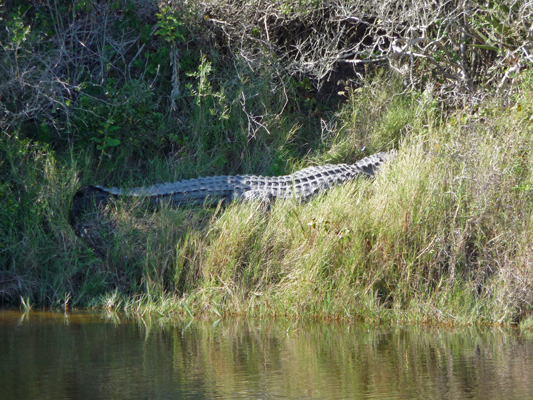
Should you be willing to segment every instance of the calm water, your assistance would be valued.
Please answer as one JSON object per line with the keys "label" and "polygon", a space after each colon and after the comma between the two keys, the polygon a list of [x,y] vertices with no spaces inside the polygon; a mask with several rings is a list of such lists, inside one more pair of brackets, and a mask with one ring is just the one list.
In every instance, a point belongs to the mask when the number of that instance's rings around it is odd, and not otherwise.
{"label": "calm water", "polygon": [[521,336],[519,332],[488,329],[443,330],[412,327],[404,328],[371,328],[355,325],[341,325],[294,323],[275,321],[221,321],[131,320],[115,315],[82,313],[70,314],[34,312],[24,315],[17,311],[0,311],[0,399],[211,399],[215,398],[296,399],[323,399],[344,398],[367,399],[533,399],[533,343],[530,335]]}

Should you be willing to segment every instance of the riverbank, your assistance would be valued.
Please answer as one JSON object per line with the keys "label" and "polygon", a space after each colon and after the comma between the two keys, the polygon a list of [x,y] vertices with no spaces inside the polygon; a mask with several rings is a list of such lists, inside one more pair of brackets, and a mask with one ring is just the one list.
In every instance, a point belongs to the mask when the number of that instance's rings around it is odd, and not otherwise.
{"label": "riverbank", "polygon": [[16,203],[14,195],[3,212],[17,211],[22,218],[2,218],[11,225],[12,238],[22,234],[25,239],[11,246],[12,269],[4,270],[4,282],[10,279],[24,289],[16,294],[37,302],[39,292],[54,303],[88,304],[95,306],[165,314],[277,316],[302,318],[456,324],[530,324],[531,283],[531,191],[530,116],[532,108],[530,93],[524,92],[513,107],[501,108],[489,103],[451,115],[441,123],[423,102],[414,109],[418,119],[411,124],[409,137],[402,139],[397,160],[385,167],[374,181],[361,180],[336,188],[306,204],[278,201],[267,214],[256,204],[236,204],[224,209],[185,208],[150,211],[140,203],[111,204],[98,228],[106,247],[105,259],[99,258],[73,231],[67,223],[71,197],[77,184],[77,163],[60,166],[50,153],[39,152],[30,144],[3,137],[11,179],[25,186],[26,201]]}
{"label": "riverbank", "polygon": [[[408,139],[402,143],[397,160],[381,172],[374,182],[360,181],[335,189],[307,204],[277,203],[268,215],[262,214],[254,204],[235,205],[221,212],[202,230],[193,230],[176,241],[175,281],[187,286],[183,296],[144,297],[138,300],[118,302],[119,307],[171,313],[204,313],[222,315],[282,316],[294,318],[353,319],[367,322],[396,321],[400,322],[456,324],[530,324],[531,284],[531,192],[529,110],[530,98],[526,95],[513,108],[503,109],[479,107],[474,114],[469,110],[454,116],[438,127],[422,117]],[[160,257],[152,265],[165,265],[164,257]],[[158,221],[168,221],[168,216],[158,215]],[[176,233],[180,228],[173,225],[167,228]]]}
{"label": "riverbank", "polygon": [[[4,303],[60,307],[83,306],[124,310],[140,314],[276,317],[456,325],[469,324],[531,324],[533,243],[530,228],[533,208],[532,191],[531,117],[533,113],[532,76],[527,67],[513,77],[513,87],[504,93],[488,88],[483,96],[452,104],[442,96],[444,84],[408,85],[398,73],[381,65],[353,84],[325,95],[305,79],[289,81],[266,72],[243,64],[226,64],[222,47],[206,56],[196,31],[187,31],[187,38],[198,47],[188,47],[181,72],[170,69],[151,74],[149,67],[135,79],[109,72],[105,83],[79,84],[80,95],[62,103],[69,118],[59,109],[42,108],[35,120],[4,119],[0,141],[0,292]],[[93,184],[130,187],[209,175],[248,173],[279,176],[315,164],[353,162],[370,153],[397,148],[398,158],[383,169],[374,181],[361,180],[333,189],[303,205],[293,201],[277,201],[268,213],[255,203],[235,204],[225,208],[192,208],[152,210],[141,201],[119,201],[109,204],[103,213],[88,213],[86,240],[79,239],[68,222],[74,193],[80,188]],[[5,56],[29,63],[40,47],[25,48],[31,37]],[[170,96],[167,89],[176,72],[188,90],[179,97]],[[159,15],[155,27],[167,35],[186,35],[168,30],[172,13]],[[152,35],[147,55],[148,67],[165,42]],[[24,33],[24,17],[13,17],[13,32]],[[126,31],[141,30],[132,16]],[[13,117],[16,101],[5,105]],[[112,65],[127,70],[119,57]],[[176,100],[181,112],[171,109]]]}

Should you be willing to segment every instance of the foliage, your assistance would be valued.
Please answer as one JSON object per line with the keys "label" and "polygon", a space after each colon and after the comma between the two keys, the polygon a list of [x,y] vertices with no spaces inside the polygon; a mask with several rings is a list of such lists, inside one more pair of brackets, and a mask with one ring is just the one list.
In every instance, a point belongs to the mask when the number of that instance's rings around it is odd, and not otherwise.
{"label": "foliage", "polygon": [[[372,321],[400,318],[413,321],[511,322],[531,318],[529,216],[531,212],[531,108],[530,37],[527,27],[531,4],[524,1],[384,1],[365,0],[328,2],[291,0],[246,2],[220,1],[158,3],[147,0],[98,2],[61,0],[53,2],[10,2],[0,5],[0,108],[0,290],[4,302],[85,305],[100,299],[106,304],[122,298],[134,308],[154,302],[190,313],[247,314],[356,318]],[[303,205],[281,201],[268,213],[261,213],[254,204],[236,205],[226,210],[152,210],[141,202],[111,202],[102,212],[88,213],[88,230],[104,251],[95,253],[76,237],[68,223],[73,193],[81,187],[96,184],[136,186],[216,174],[282,174],[317,163],[352,162],[369,152],[399,148],[399,160],[374,182],[356,182]]]}

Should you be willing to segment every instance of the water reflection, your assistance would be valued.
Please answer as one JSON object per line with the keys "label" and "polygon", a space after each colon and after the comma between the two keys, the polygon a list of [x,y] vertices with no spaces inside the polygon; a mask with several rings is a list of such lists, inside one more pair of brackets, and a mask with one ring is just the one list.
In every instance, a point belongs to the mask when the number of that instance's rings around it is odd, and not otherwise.
{"label": "water reflection", "polygon": [[533,365],[532,340],[516,332],[491,329],[471,329],[449,330],[414,327],[404,328],[372,328],[355,325],[336,325],[271,321],[226,321],[132,320],[116,314],[62,313],[0,311],[0,399],[80,399],[119,398],[123,399],[250,398],[387,398],[454,399],[529,398],[533,392]]}

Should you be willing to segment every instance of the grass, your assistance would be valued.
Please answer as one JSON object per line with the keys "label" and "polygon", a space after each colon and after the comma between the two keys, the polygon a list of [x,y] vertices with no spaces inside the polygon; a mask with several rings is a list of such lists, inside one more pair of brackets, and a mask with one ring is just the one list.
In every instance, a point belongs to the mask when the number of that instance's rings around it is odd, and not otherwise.
{"label": "grass", "polygon": [[[225,209],[195,208],[151,210],[141,202],[121,201],[109,205],[103,215],[96,215],[93,227],[104,253],[102,259],[76,237],[67,220],[73,194],[78,186],[92,183],[86,154],[58,154],[50,147],[4,134],[1,139],[2,204],[0,248],[3,301],[16,302],[21,298],[25,308],[31,304],[80,305],[159,315],[284,317],[298,319],[357,320],[369,323],[387,322],[447,324],[518,324],[531,327],[532,282],[531,193],[533,189],[530,122],[533,111],[533,95],[527,86],[528,73],[512,107],[502,107],[494,100],[443,116],[426,94],[402,93],[395,80],[383,76],[350,94],[349,101],[335,112],[336,133],[301,159],[287,157],[286,172],[325,161],[352,161],[362,144],[376,150],[398,146],[399,157],[384,169],[374,181],[355,181],[302,204],[290,200],[277,202],[268,213],[257,204],[234,204]],[[121,174],[135,184],[175,179],[174,160],[159,157],[150,162],[141,181],[124,168],[114,174],[118,182]],[[294,118],[285,140],[277,139],[282,153],[299,123]],[[275,157],[263,157],[261,170],[275,169]],[[193,159],[178,167],[192,177]]]}
{"label": "grass", "polygon": [[[397,161],[383,170],[374,182],[360,181],[345,185],[302,205],[289,201],[277,202],[268,215],[255,204],[236,204],[225,210],[210,211],[209,223],[193,223],[184,231],[179,218],[194,211],[166,211],[149,216],[160,225],[148,234],[146,252],[142,255],[144,294],[137,299],[125,298],[121,306],[130,311],[222,316],[239,315],[263,317],[316,318],[331,320],[352,319],[368,322],[392,321],[416,323],[467,324],[529,324],[531,310],[530,225],[531,156],[529,152],[529,97],[525,92],[521,108],[499,109],[487,105],[495,115],[489,120],[479,114],[457,114],[442,123],[424,126],[403,140]],[[126,237],[132,226],[128,225],[117,231],[117,237]]]}

